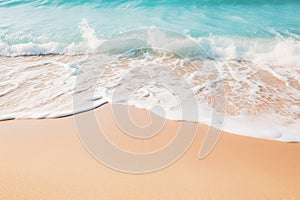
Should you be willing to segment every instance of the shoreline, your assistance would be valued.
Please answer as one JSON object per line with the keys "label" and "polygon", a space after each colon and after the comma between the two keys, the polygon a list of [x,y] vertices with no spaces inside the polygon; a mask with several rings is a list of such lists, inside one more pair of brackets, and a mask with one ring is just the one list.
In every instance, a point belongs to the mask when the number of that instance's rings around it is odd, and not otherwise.
{"label": "shoreline", "polygon": [[[281,70],[280,66],[267,65],[268,67],[264,68],[252,61],[239,63],[235,60],[228,60],[220,61],[221,66],[219,70],[212,69],[204,76],[213,76],[208,80],[196,74],[192,66],[197,66],[201,72],[203,67],[210,63],[194,60],[189,64],[176,67],[176,74],[167,79],[176,82],[177,73],[185,79],[194,82],[189,87],[191,91],[184,89],[187,93],[181,96],[188,99],[191,93],[197,100],[199,108],[198,118],[180,116],[177,109],[173,110],[171,102],[175,100],[176,96],[164,92],[163,87],[155,86],[158,91],[151,91],[151,83],[146,87],[136,91],[135,105],[146,108],[156,105],[150,102],[159,101],[160,95],[165,96],[167,103],[159,103],[166,111],[163,116],[170,119],[196,121],[210,125],[213,106],[209,102],[219,102],[218,98],[223,98],[223,95],[211,95],[209,91],[211,90],[217,93],[224,88],[224,98],[226,97],[225,105],[220,104],[226,114],[223,120],[223,130],[241,135],[286,142],[300,142],[299,132],[300,120],[297,108],[299,104],[297,92],[300,88],[294,73],[290,74],[290,70],[286,70],[287,76],[281,79],[274,75],[277,70]],[[119,70],[126,69],[135,71],[131,66],[134,59],[127,58],[117,59],[110,64],[100,62],[103,58],[99,55],[88,59],[82,56],[54,55],[44,55],[46,56],[10,57],[0,56],[0,61],[4,62],[3,73],[3,90],[0,95],[5,98],[0,106],[1,110],[0,115],[2,120],[16,118],[55,118],[68,116],[89,110],[101,105],[107,101],[113,102],[110,88],[121,89],[115,81],[119,79]],[[155,61],[161,63],[163,67],[158,67],[157,75],[166,71],[171,70],[169,66],[172,60],[159,61],[160,57],[155,57],[145,62],[138,56],[141,67]],[[78,106],[78,110],[73,108],[74,88],[81,89],[81,84],[84,89],[78,93],[79,102],[86,107]],[[119,65],[113,71],[107,70],[101,84],[97,87],[99,93],[95,94],[93,85],[98,84],[99,75],[102,70],[113,68]],[[134,80],[152,81],[143,73],[134,75]],[[225,72],[227,78],[219,82],[218,70]],[[234,78],[235,74],[244,74],[246,78],[251,75],[251,79]],[[219,85],[210,86],[211,81],[217,81]],[[128,100],[124,96],[119,96],[121,102]],[[80,77],[88,79],[77,85],[81,81]],[[130,80],[120,80],[131,84]],[[155,74],[154,79],[161,80]],[[4,76],[12,73],[12,77]],[[82,76],[77,75],[81,70]],[[153,97],[143,95],[147,93]],[[251,88],[251,94],[247,91]],[[101,67],[96,67],[101,63]]]}
{"label": "shoreline", "polygon": [[[187,151],[174,163],[167,167],[155,172],[143,174],[127,174],[113,170],[98,162],[86,151],[79,138],[75,128],[74,120],[72,116],[64,118],[33,120],[12,120],[0,122],[0,199],[7,199],[156,199],[281,199],[295,199],[300,198],[300,143],[288,143],[247,137],[223,132],[213,151],[204,160],[199,160],[198,155],[200,147],[203,142],[204,132],[210,127],[200,124],[196,137]],[[164,146],[169,141],[180,122],[167,120],[164,128],[160,134],[148,140],[136,141],[125,135],[113,122],[112,114],[109,103],[95,110],[98,119],[102,122],[108,136],[117,146],[130,151],[148,152]],[[148,124],[146,110],[131,108],[133,120],[141,125]]]}

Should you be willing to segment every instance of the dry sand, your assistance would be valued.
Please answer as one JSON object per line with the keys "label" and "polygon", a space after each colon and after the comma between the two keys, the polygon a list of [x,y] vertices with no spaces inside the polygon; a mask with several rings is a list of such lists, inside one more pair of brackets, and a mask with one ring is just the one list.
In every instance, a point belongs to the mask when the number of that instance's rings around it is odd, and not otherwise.
{"label": "dry sand", "polygon": [[[193,143],[186,153],[172,165],[156,172],[145,174],[127,174],[113,170],[96,161],[86,150],[81,143],[77,134],[73,117],[67,117],[58,119],[32,120],[15,120],[0,122],[0,199],[6,200],[21,199],[49,199],[53,200],[68,199],[173,199],[300,199],[300,143],[285,143],[239,136],[223,132],[217,144],[211,153],[203,160],[198,160],[198,154],[207,126],[199,125],[198,133]],[[116,145],[131,151],[149,151],[154,150],[162,146],[173,137],[180,122],[168,121],[160,134],[148,140],[137,141],[123,134],[113,121],[110,105],[106,105],[96,110],[97,115],[107,135]],[[130,108],[133,120],[140,125],[146,125],[148,121],[147,111],[134,108]]]}

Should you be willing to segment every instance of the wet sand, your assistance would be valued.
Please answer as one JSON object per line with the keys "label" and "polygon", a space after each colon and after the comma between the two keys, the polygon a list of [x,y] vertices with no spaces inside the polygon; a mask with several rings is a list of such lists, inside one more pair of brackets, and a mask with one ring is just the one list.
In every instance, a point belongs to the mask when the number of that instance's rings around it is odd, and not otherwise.
{"label": "wet sand", "polygon": [[[197,135],[194,141],[188,150],[181,158],[171,165],[156,172],[144,174],[129,174],[110,169],[97,161],[90,155],[82,144],[77,134],[73,116],[56,119],[26,120],[13,120],[0,122],[0,199],[85,199],[221,199],[300,199],[300,143],[288,143],[245,137],[223,132],[217,144],[211,153],[203,161],[198,158],[199,150],[208,127],[199,124]],[[97,117],[108,138],[116,145],[129,151],[148,152],[164,146],[169,140],[173,138],[181,122],[167,120],[165,126],[159,134],[147,140],[137,140],[126,135],[118,128],[113,119],[110,105],[105,105],[96,110]],[[130,112],[134,121],[141,126],[149,124],[147,111],[130,107]]]}

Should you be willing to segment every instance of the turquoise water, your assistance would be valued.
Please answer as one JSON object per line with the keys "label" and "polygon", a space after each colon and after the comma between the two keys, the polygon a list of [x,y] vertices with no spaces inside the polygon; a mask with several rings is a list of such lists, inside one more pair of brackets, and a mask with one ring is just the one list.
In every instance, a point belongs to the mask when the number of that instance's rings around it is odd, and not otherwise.
{"label": "turquoise water", "polygon": [[[134,105],[141,108],[150,109],[156,106],[162,107],[166,113],[162,117],[179,120],[196,121],[214,126],[210,120],[212,111],[218,108],[211,104],[210,99],[217,98],[220,92],[216,89],[226,85],[225,100],[221,104],[226,104],[224,130],[243,135],[289,142],[293,141],[300,142],[300,0],[254,0],[250,1],[238,0],[136,0],[126,1],[92,0],[88,1],[80,0],[0,0],[0,120],[19,118],[37,118],[60,117],[91,109],[111,101],[115,89],[124,85],[119,83],[126,70],[144,69],[147,73],[143,76],[135,76],[132,80],[141,79],[140,91],[131,91],[132,87],[127,88],[135,95],[132,101],[124,94],[117,95],[117,103]],[[187,73],[184,78],[190,83],[197,100],[198,109],[201,114],[195,118],[181,116],[179,107],[173,93],[166,93],[158,83],[161,75],[174,85],[178,86],[177,78],[171,76],[176,66]],[[73,97],[77,93],[74,89],[78,77],[84,76],[84,80],[79,86],[81,107],[73,109]],[[94,85],[98,86],[99,70],[105,70],[100,79],[99,94],[92,97]],[[187,60],[200,68],[188,69],[184,64]],[[187,101],[182,102],[187,105],[192,97],[184,96],[186,89],[181,89],[182,94]],[[149,85],[143,82],[152,75]],[[162,73],[152,74],[155,70],[162,70]],[[173,57],[165,52],[178,54]]]}
{"label": "turquoise water", "polygon": [[8,48],[12,45],[33,43],[34,44],[45,44],[51,42],[61,44],[56,50],[46,49],[42,53],[60,53],[64,51],[63,48],[73,43],[78,43],[84,40],[81,27],[83,19],[87,21],[89,26],[94,30],[95,37],[106,40],[123,32],[141,28],[154,27],[175,31],[195,38],[219,36],[226,37],[267,38],[291,38],[295,40],[299,40],[300,32],[300,1],[296,0],[283,1],[275,0],[271,1],[263,0],[250,1],[226,0],[175,0],[167,1],[137,0],[127,1],[123,0],[113,1],[104,0],[100,1],[68,0],[40,0],[36,1],[28,0],[21,1],[17,0],[0,0],[0,55],[13,54],[13,50]]}

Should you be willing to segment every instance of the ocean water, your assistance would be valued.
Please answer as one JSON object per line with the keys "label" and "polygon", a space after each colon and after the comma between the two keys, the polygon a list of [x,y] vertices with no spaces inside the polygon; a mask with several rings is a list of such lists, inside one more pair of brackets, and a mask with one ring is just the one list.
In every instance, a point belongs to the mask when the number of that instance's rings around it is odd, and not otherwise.
{"label": "ocean water", "polygon": [[[61,117],[96,107],[108,102],[133,105],[151,110],[164,117],[176,120],[199,121],[238,134],[254,137],[290,142],[300,142],[300,0],[255,0],[251,1],[237,0],[119,0],[115,1],[97,0],[0,0],[0,119]],[[183,115],[182,108],[194,108],[190,99],[195,98],[197,103],[198,113],[189,112]],[[177,86],[181,90],[172,93],[159,83],[167,83],[169,88]],[[77,94],[79,103],[74,108],[73,99]],[[157,109],[158,105],[164,110]]]}

